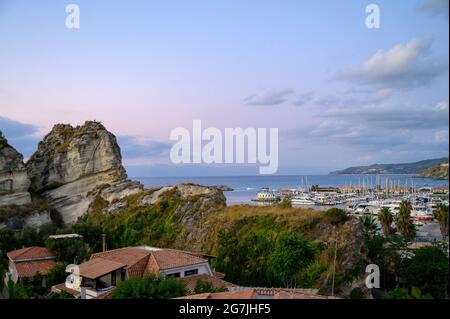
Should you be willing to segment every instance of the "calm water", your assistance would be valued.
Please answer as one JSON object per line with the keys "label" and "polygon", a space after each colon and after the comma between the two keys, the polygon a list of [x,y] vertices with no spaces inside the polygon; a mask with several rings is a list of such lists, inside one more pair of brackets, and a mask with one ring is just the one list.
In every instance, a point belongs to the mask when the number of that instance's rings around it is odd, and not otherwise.
{"label": "calm water", "polygon": [[[139,180],[146,187],[167,186],[182,183],[193,183],[207,186],[220,185],[225,185],[234,189],[234,191],[224,193],[227,198],[227,204],[249,203],[261,188],[268,187],[273,190],[284,188],[298,188],[303,185],[317,185],[329,187],[347,186],[370,185],[375,185],[376,175],[340,175],[336,176],[324,175],[317,175],[297,176],[291,175],[287,176],[267,175],[259,176],[240,176],[218,177],[137,177],[132,179]],[[411,175],[378,175],[378,179],[380,180],[383,186],[386,179],[395,180],[395,184],[405,185],[428,186],[439,186],[448,185],[448,180],[436,180],[420,178],[415,178]]]}

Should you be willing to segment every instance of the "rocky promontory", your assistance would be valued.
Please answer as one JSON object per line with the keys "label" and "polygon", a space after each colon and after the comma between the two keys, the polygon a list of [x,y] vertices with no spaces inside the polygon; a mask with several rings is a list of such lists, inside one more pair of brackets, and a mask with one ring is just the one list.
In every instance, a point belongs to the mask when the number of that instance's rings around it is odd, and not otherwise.
{"label": "rocky promontory", "polygon": [[39,144],[37,150],[25,164],[31,181],[30,190],[46,200],[59,212],[64,223],[71,224],[86,212],[93,199],[90,195],[98,187],[110,188],[110,192],[118,197],[128,195],[143,190],[142,185],[128,181],[125,169],[122,165],[122,160],[119,146],[114,135],[106,130],[100,122],[88,121],[84,125],[75,127],[62,124],[55,125]]}
{"label": "rocky promontory", "polygon": [[11,205],[19,205],[31,203],[31,197],[28,191],[30,184],[30,180],[27,174],[26,168],[23,160],[23,156],[19,153],[11,146],[8,143],[6,139],[0,131],[0,206]]}

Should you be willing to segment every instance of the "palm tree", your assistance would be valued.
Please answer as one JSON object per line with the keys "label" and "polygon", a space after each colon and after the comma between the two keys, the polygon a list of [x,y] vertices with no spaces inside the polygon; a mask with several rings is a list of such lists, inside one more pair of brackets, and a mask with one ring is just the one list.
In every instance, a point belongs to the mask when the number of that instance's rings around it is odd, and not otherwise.
{"label": "palm tree", "polygon": [[381,210],[378,214],[378,219],[381,225],[383,234],[387,236],[391,234],[391,226],[394,220],[394,218],[388,207],[385,207],[381,209]]}
{"label": "palm tree", "polygon": [[449,207],[443,204],[439,204],[434,212],[434,217],[438,222],[440,226],[441,233],[443,237],[444,241],[449,235]]}
{"label": "palm tree", "polygon": [[396,219],[396,225],[398,230],[403,237],[407,240],[408,240],[412,239],[415,235],[415,227],[410,218],[411,214],[412,206],[410,202],[406,201],[402,201],[400,205],[400,209]]}
{"label": "palm tree", "polygon": [[363,216],[359,217],[359,221],[363,228],[363,232],[367,235],[369,236],[373,236],[375,233],[377,229],[377,226],[375,218],[371,215],[366,215],[368,216]]}

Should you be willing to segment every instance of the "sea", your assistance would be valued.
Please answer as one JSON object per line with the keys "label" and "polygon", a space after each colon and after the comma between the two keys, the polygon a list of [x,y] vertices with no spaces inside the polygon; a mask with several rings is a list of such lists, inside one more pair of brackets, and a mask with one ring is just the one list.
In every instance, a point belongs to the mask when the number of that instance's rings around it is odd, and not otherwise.
{"label": "sea", "polygon": [[224,192],[227,200],[227,205],[251,203],[251,199],[255,197],[258,191],[262,188],[266,187],[272,190],[287,189],[296,189],[313,185],[318,185],[322,187],[361,186],[374,186],[377,182],[384,186],[386,182],[398,185],[404,185],[420,187],[427,186],[431,187],[442,186],[448,186],[448,180],[435,180],[427,178],[420,178],[413,175],[288,175],[284,176],[278,175],[261,175],[257,176],[219,176],[197,177],[135,177],[131,179],[140,181],[146,188],[162,186],[168,186],[183,183],[193,183],[208,186],[224,185],[233,189],[233,191]]}

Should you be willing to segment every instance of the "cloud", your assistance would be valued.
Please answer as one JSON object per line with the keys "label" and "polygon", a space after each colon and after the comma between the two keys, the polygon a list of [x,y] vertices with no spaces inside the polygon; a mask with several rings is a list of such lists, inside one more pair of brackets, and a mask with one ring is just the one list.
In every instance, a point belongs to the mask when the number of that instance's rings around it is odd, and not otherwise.
{"label": "cloud", "polygon": [[10,119],[4,117],[0,117],[0,130],[8,140],[9,144],[23,154],[25,159],[31,156],[32,153],[37,149],[37,145],[41,137],[39,134],[39,128],[31,124],[21,123],[21,122]]}
{"label": "cloud", "polygon": [[302,106],[311,102],[314,100],[314,92],[310,91],[299,95],[297,99],[295,100],[294,105],[298,106]]}
{"label": "cloud", "polygon": [[387,51],[380,50],[376,53],[359,67],[352,69],[342,71],[337,75],[341,79],[349,80],[359,84],[368,85],[374,85],[383,88],[397,88],[404,89],[424,86],[448,70],[448,63],[445,61],[439,61],[430,57],[430,50],[432,42],[431,38],[416,38],[406,43],[398,44]]}
{"label": "cloud", "polygon": [[22,137],[34,134],[38,132],[38,128],[36,126],[29,124],[23,123],[3,117],[0,116],[0,129],[7,138],[8,139],[12,139],[20,137]]}
{"label": "cloud", "polygon": [[401,107],[397,105],[368,106],[356,108],[333,108],[323,113],[318,117],[323,117],[337,119],[342,119],[354,123],[365,123],[363,125],[386,129],[401,129],[416,130],[431,129],[448,128],[449,124],[449,108],[448,101],[444,101],[431,108],[427,107]]}
{"label": "cloud", "polygon": [[261,94],[255,94],[248,97],[244,99],[245,105],[256,106],[273,106],[282,104],[287,101],[289,96],[294,95],[295,91],[291,89],[283,89],[285,90],[272,91]]}
{"label": "cloud", "polygon": [[445,16],[448,20],[449,16],[449,0],[423,0],[421,4],[419,6],[419,10],[427,12],[434,16],[436,16],[440,15]]}
{"label": "cloud", "polygon": [[133,158],[142,157],[150,157],[163,155],[168,154],[170,149],[173,146],[169,143],[165,143],[132,136],[118,136],[117,138],[123,157]]}

